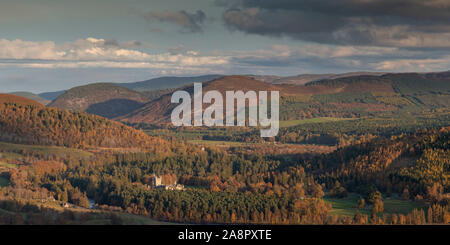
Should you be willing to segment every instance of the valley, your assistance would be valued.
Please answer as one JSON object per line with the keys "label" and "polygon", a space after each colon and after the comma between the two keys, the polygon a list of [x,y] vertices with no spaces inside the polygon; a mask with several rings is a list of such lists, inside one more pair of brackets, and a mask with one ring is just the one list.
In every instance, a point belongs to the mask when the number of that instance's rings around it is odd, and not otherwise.
{"label": "valley", "polygon": [[[448,147],[450,131],[450,72],[436,73],[375,74],[331,75],[305,82],[280,77],[232,76],[213,75],[199,78],[178,79],[153,87],[144,82],[131,85],[99,83],[69,89],[47,105],[16,95],[0,94],[0,222],[10,224],[219,224],[448,224],[450,220],[449,199],[450,152]],[[179,89],[193,93],[192,82],[204,78],[203,91],[217,90],[222,93],[228,90],[280,91],[280,131],[275,137],[261,138],[258,127],[174,127],[170,122],[170,113],[176,105],[169,102],[172,92]],[[180,184],[185,186],[185,190],[165,190],[153,185],[156,177],[167,185]],[[97,204],[96,209],[89,209],[89,199]]]}

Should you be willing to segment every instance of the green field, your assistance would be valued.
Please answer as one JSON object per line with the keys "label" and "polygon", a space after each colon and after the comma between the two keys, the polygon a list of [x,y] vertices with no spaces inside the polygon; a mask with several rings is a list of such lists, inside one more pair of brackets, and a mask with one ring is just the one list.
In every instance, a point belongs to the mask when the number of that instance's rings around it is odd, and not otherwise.
{"label": "green field", "polygon": [[30,145],[15,144],[3,142],[0,142],[0,149],[9,153],[2,152],[2,156],[4,155],[8,157],[16,156],[20,156],[19,154],[15,154],[11,155],[11,152],[23,151],[40,153],[43,154],[54,155],[64,157],[68,156],[72,156],[78,158],[88,158],[93,155],[92,153],[78,149],[62,147],[54,146]]}
{"label": "green field", "polygon": [[[355,213],[358,201],[360,198],[358,194],[350,193],[347,198],[343,198],[341,199],[325,197],[324,199],[326,203],[332,204],[332,210],[328,213],[331,215],[346,216],[353,217]],[[411,212],[415,209],[421,209],[425,208],[425,205],[416,202],[403,200],[397,197],[387,197],[383,198],[384,206],[384,213],[392,214],[393,213],[399,213],[406,214]],[[359,210],[361,214],[371,215],[371,207],[367,207]]]}
{"label": "green field", "polygon": [[21,160],[23,159],[23,155],[17,153],[11,152],[0,152],[0,159],[11,160]]}
{"label": "green field", "polygon": [[18,166],[14,164],[13,164],[0,161],[0,169],[5,168],[15,168]]}
{"label": "green field", "polygon": [[322,123],[327,122],[331,122],[349,120],[354,120],[357,118],[342,118],[324,117],[317,117],[319,118],[315,118],[300,120],[294,120],[284,121],[280,121],[280,127],[291,127],[300,125],[305,124]]}
{"label": "green field", "polygon": [[[123,225],[173,225],[173,223],[163,222],[155,220],[142,216],[135,215],[124,213],[120,213],[116,212],[117,216],[119,216]],[[85,225],[112,225],[113,223],[111,219],[106,219],[100,216],[99,214],[99,219],[92,219],[82,224]]]}
{"label": "green field", "polygon": [[300,146],[300,144],[293,144],[287,143],[279,144],[281,143],[274,145],[273,143],[269,142],[256,142],[258,143],[252,142],[247,142],[231,141],[211,140],[188,140],[188,143],[200,145],[211,146],[225,146],[229,147],[250,146],[275,146],[279,147],[284,146]]}
{"label": "green field", "polygon": [[155,220],[144,216],[140,216],[126,213],[117,213],[121,218],[123,220],[124,224],[131,225],[173,225],[177,223],[172,223],[160,221]]}
{"label": "green field", "polygon": [[225,141],[207,140],[190,140],[187,142],[194,144],[204,145],[209,146],[231,146],[229,147],[236,146],[243,146],[250,143],[241,142],[229,141]]}

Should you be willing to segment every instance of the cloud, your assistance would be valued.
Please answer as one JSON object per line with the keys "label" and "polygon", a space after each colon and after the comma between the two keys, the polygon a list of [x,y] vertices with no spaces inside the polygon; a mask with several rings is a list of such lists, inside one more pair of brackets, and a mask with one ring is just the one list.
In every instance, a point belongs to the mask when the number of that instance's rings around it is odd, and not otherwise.
{"label": "cloud", "polygon": [[395,47],[361,46],[309,43],[296,46],[280,45],[272,45],[264,49],[225,51],[218,50],[208,53],[200,53],[183,46],[177,46],[169,48],[161,52],[151,52],[151,45],[134,41],[120,42],[113,39],[107,40],[100,38],[89,38],[58,44],[52,41],[34,42],[17,39],[13,40],[0,39],[0,68],[60,69],[96,68],[113,69],[147,69],[160,74],[181,74],[228,73],[287,74],[291,75],[306,72],[322,73],[360,70],[413,71],[448,70],[450,66],[450,59],[439,49],[423,50],[419,49],[413,50]]}
{"label": "cloud", "polygon": [[178,69],[191,70],[195,68],[203,67],[207,68],[212,66],[225,65],[228,63],[228,58],[224,57],[209,55],[201,55],[197,52],[186,49],[181,52],[174,51],[154,54],[132,48],[144,45],[136,41],[123,42],[123,43],[112,40],[107,41],[103,39],[89,37],[85,39],[79,39],[74,41],[61,44],[57,44],[52,41],[37,42],[25,41],[17,39],[12,41],[4,39],[0,39],[0,66],[5,67],[49,68],[78,68],[82,67],[127,68]]}
{"label": "cloud", "polygon": [[155,20],[161,22],[166,22],[171,23],[177,25],[181,27],[183,32],[189,32],[194,33],[203,31],[202,26],[206,18],[206,14],[202,11],[198,10],[194,13],[189,13],[183,10],[181,11],[173,12],[167,11],[159,12],[155,12],[151,11],[144,15],[145,19],[149,21],[153,21]]}
{"label": "cloud", "polygon": [[439,70],[444,70],[449,69],[448,65],[450,64],[450,56],[437,59],[409,59],[389,60],[380,62],[374,65],[374,68],[378,70],[389,71],[424,71],[429,72]]}
{"label": "cloud", "polygon": [[272,36],[288,36],[296,39],[321,43],[346,45],[379,46],[422,48],[439,47],[450,48],[450,1],[446,0],[346,0],[279,0],[275,1],[269,0],[217,0],[217,5],[227,8],[222,17],[224,22],[230,29],[242,31],[247,33]]}
{"label": "cloud", "polygon": [[69,42],[61,45],[57,45],[52,41],[37,42],[25,41],[18,39],[14,40],[0,39],[0,59],[33,60],[96,60],[100,59],[123,60],[140,60],[148,58],[148,54],[132,49],[127,48],[132,47],[131,43],[136,43],[136,41],[121,43],[114,41],[106,41],[103,39],[90,38],[84,39],[80,39],[73,42]]}
{"label": "cloud", "polygon": [[51,41],[39,42],[35,42],[23,41],[18,39],[11,41],[4,39],[0,39],[0,58],[5,59],[31,59],[29,58],[38,59],[57,59],[64,55],[65,53],[57,50],[55,43]]}

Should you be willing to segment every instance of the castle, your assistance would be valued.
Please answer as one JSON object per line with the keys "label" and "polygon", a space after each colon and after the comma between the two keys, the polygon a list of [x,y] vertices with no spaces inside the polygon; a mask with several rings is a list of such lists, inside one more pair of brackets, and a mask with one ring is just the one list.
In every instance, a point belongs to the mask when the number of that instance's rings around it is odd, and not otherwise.
{"label": "castle", "polygon": [[168,184],[166,185],[162,184],[162,178],[158,176],[154,175],[153,176],[153,185],[154,187],[163,189],[168,190],[185,190],[184,185],[179,184],[175,181],[176,182],[172,184]]}

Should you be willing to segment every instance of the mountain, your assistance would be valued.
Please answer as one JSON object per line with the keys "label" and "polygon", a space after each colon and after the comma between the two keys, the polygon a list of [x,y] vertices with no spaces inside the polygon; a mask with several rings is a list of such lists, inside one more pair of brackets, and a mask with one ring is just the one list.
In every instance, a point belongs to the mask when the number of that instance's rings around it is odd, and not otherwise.
{"label": "mountain", "polygon": [[48,92],[37,94],[41,97],[50,101],[52,101],[58,97],[59,96],[65,93],[67,91],[65,90],[60,90],[62,91]]}
{"label": "mountain", "polygon": [[[450,92],[450,72],[439,72],[437,73],[392,73],[379,76],[375,76],[365,75],[323,80],[308,83],[304,86],[315,86],[320,85],[330,87],[338,87],[347,86],[356,87],[368,83],[372,84],[383,83],[387,83],[391,85],[394,92],[407,95],[422,93],[446,93]],[[371,92],[381,92],[372,90]]]}
{"label": "mountain", "polygon": [[0,141],[23,144],[48,145],[64,146],[75,148],[89,149],[102,147],[113,148],[126,148],[139,150],[149,150],[164,149],[169,150],[167,142],[158,138],[151,137],[140,131],[124,125],[118,122],[112,121],[105,118],[80,112],[74,112],[62,111],[55,108],[48,108],[34,101],[19,96],[0,94]]}
{"label": "mountain", "polygon": [[[287,97],[300,95],[301,96],[309,96],[313,94],[317,94],[336,93],[348,89],[349,86],[336,87],[319,85],[313,86],[300,86],[288,84],[272,84],[257,80],[249,76],[226,76],[203,84],[203,92],[214,90],[220,91],[224,96],[226,91],[230,91],[241,90],[245,92],[250,90],[257,91],[279,91],[281,96]],[[171,93],[164,95],[158,99],[147,103],[143,106],[132,112],[116,118],[116,119],[130,123],[137,123],[141,122],[152,123],[163,123],[169,121],[171,110],[177,105],[170,103]],[[375,84],[366,88],[360,88],[361,91],[370,91],[374,89],[381,91],[393,92],[392,87],[382,83],[380,84]],[[186,86],[180,89],[188,91],[191,94],[193,94],[193,86]]]}
{"label": "mountain", "polygon": [[[176,105],[171,103],[171,93],[163,95],[157,99],[147,103],[140,108],[129,113],[116,118],[115,119],[129,123],[138,123],[142,122],[149,123],[167,123],[170,119],[170,114],[172,110]],[[243,83],[247,89],[253,88],[256,89],[269,88],[273,85],[260,81],[258,81],[252,78],[243,76],[225,76],[209,82],[203,83],[203,91],[218,90],[222,92],[226,90],[233,90],[237,87],[242,87]],[[178,89],[187,91],[191,94],[193,94],[193,86],[188,85]]]}
{"label": "mountain", "polygon": [[203,75],[205,76],[189,77],[161,77],[148,80],[139,82],[129,83],[118,83],[116,84],[126,88],[141,92],[147,91],[151,91],[168,89],[175,88],[190,84],[196,82],[205,82],[213,80],[223,76],[224,75]]}
{"label": "mountain", "polygon": [[52,101],[41,97],[39,95],[29,92],[20,91],[18,92],[13,92],[9,94],[11,94],[27,98],[33,100],[34,100],[44,105],[46,105],[50,103]]}
{"label": "mountain", "polygon": [[[335,79],[329,79],[311,82],[304,85],[282,84],[272,84],[257,80],[249,76],[226,76],[203,84],[203,91],[217,90],[223,93],[228,90],[259,91],[280,91],[280,120],[294,120],[318,117],[360,117],[373,116],[383,113],[396,113],[400,111],[431,109],[447,107],[450,102],[450,72],[444,73],[430,73],[426,74],[408,73],[378,75],[366,75],[352,76]],[[169,123],[171,112],[176,105],[170,102],[171,92],[163,95],[158,99],[149,102],[132,112],[114,119],[130,123]],[[192,94],[192,85],[181,88]]]}
{"label": "mountain", "polygon": [[268,83],[273,83],[278,80],[284,78],[280,76],[268,75],[248,75],[248,77],[254,78],[254,79]]}
{"label": "mountain", "polygon": [[137,92],[112,83],[96,83],[83,86],[76,87],[69,90],[62,94],[49,104],[50,107],[54,107],[60,109],[66,109],[72,111],[84,111],[88,113],[94,114],[109,118],[116,117],[134,110],[138,108],[148,101],[147,97]]}
{"label": "mountain", "polygon": [[309,82],[333,79],[337,79],[342,78],[360,76],[380,76],[386,73],[376,72],[349,72],[351,73],[333,74],[305,74],[294,76],[285,77],[281,77],[277,79],[273,79],[270,83],[277,84],[290,84],[303,85]]}

